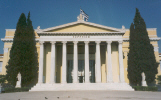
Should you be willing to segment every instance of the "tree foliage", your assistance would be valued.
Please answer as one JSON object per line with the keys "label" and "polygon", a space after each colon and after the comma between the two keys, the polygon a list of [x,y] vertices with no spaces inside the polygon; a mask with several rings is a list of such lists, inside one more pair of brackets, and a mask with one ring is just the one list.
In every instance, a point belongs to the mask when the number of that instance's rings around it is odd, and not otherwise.
{"label": "tree foliage", "polygon": [[26,32],[27,34],[25,35],[24,44],[25,44],[24,47],[25,48],[23,56],[24,56],[24,67],[21,71],[22,75],[22,86],[24,87],[28,86],[32,86],[32,85],[36,84],[38,77],[38,57],[36,45],[35,36],[34,30],[32,25],[32,21],[30,19],[30,12],[29,12],[27,20]]}
{"label": "tree foliage", "polygon": [[22,13],[17,24],[17,25],[14,37],[13,42],[10,53],[10,58],[6,67],[7,72],[6,77],[8,82],[15,86],[16,85],[17,77],[18,73],[20,72],[22,77],[21,81],[22,79],[21,85],[22,87],[31,86],[36,83],[38,74],[38,59],[36,45],[35,36],[32,24],[32,22],[30,19],[30,12],[28,15],[27,21],[26,23],[26,18],[24,13]]}
{"label": "tree foliage", "polygon": [[161,75],[158,75],[157,78],[158,84],[160,84],[161,86]]}
{"label": "tree foliage", "polygon": [[22,13],[18,21],[16,29],[13,40],[13,42],[10,52],[10,58],[8,62],[8,65],[6,65],[6,73],[7,73],[6,75],[7,81],[13,85],[14,87],[16,84],[17,78],[16,78],[18,73],[21,71],[23,63],[22,62],[23,58],[22,60],[22,52],[24,51],[23,48],[23,42],[22,44],[24,37],[25,32],[26,34],[26,18],[24,13]]}
{"label": "tree foliage", "polygon": [[146,29],[146,25],[143,18],[142,18],[138,9],[136,7],[136,13],[134,18],[134,22],[131,24],[130,29],[129,51],[128,58],[128,77],[131,85],[141,85],[142,78],[141,73],[144,72],[146,77],[146,79],[145,79],[148,85],[149,84],[155,81],[155,75],[159,72],[157,71],[158,63],[156,61],[154,53],[154,49],[152,45],[151,43],[150,45],[150,40],[148,36],[148,33]]}

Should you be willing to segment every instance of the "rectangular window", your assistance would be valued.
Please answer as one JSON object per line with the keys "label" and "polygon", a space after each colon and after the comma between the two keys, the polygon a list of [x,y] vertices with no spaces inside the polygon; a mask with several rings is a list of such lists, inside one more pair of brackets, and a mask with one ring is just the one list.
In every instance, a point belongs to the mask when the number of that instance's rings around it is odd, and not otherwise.
{"label": "rectangular window", "polygon": [[2,66],[3,62],[1,60],[0,62],[0,72],[2,72]]}

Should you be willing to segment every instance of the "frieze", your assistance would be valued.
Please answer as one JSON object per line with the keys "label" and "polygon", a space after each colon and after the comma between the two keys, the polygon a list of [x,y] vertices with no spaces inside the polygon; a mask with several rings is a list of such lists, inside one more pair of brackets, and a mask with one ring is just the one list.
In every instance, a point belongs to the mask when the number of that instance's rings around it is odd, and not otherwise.
{"label": "frieze", "polygon": [[86,35],[80,35],[76,36],[73,36],[73,38],[90,38],[90,36]]}

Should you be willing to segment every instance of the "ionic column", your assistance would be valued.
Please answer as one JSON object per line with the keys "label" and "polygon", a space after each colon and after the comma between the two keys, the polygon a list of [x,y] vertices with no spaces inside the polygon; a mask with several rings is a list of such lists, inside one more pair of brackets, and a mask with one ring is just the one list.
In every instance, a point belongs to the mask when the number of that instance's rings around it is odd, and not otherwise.
{"label": "ionic column", "polygon": [[78,41],[74,41],[73,44],[74,42],[74,50],[73,63],[74,67],[73,68],[73,83],[78,83],[78,54],[77,45]]}
{"label": "ionic column", "polygon": [[65,69],[67,69],[66,66],[66,45],[67,41],[64,41],[62,42],[63,44],[62,57],[62,78],[61,83],[67,83],[66,78],[67,73],[66,75],[67,70]]}
{"label": "ionic column", "polygon": [[111,83],[112,81],[113,83],[112,72],[112,66],[111,53],[111,45],[112,41],[107,41],[107,46],[108,56],[106,62],[106,66],[107,72],[106,70],[107,74],[107,78],[106,76],[107,80],[106,78],[107,82]]}
{"label": "ionic column", "polygon": [[50,78],[50,82],[51,84],[55,83],[55,43],[57,42],[53,41],[49,43],[51,43],[51,71],[50,75],[51,73]]}
{"label": "ionic column", "polygon": [[123,83],[125,82],[124,76],[124,72],[123,59],[122,46],[122,42],[124,41],[118,41],[119,45],[118,44],[119,54],[119,62],[120,76],[120,82]]}
{"label": "ionic column", "polygon": [[43,83],[43,62],[44,48],[44,44],[43,46],[44,41],[40,41],[39,44],[40,42],[40,50],[39,63],[39,74],[38,83],[41,84]]}
{"label": "ionic column", "polygon": [[97,83],[101,83],[101,66],[100,59],[101,61],[100,56],[100,45],[101,41],[96,41],[96,72],[97,70],[96,75],[96,81]]}
{"label": "ionic column", "polygon": [[88,46],[89,42],[90,41],[85,41],[85,83],[89,83],[89,44]]}

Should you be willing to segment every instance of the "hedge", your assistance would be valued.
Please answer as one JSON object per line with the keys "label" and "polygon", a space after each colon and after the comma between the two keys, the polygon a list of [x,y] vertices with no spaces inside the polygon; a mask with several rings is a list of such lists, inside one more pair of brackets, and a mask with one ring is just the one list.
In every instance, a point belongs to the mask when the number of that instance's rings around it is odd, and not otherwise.
{"label": "hedge", "polygon": [[158,87],[152,86],[133,86],[133,89],[136,91],[158,91]]}
{"label": "hedge", "polygon": [[2,93],[6,93],[15,92],[24,92],[29,91],[30,88],[28,87],[24,87],[22,88],[5,88],[3,92],[2,90]]}

